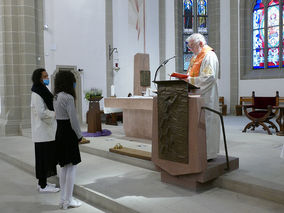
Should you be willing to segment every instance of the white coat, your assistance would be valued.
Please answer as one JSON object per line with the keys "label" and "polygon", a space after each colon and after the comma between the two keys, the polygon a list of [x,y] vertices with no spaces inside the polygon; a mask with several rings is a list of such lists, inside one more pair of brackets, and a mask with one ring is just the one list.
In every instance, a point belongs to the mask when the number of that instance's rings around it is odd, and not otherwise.
{"label": "white coat", "polygon": [[[218,59],[216,55],[213,51],[208,51],[203,60],[201,64],[199,75],[198,77],[188,77],[189,83],[190,83],[199,87],[201,91],[201,95],[204,99],[204,106],[219,111],[219,100],[218,93],[217,80],[219,69],[219,64]],[[220,135],[220,121],[219,116],[211,112],[206,111],[205,117],[206,123],[206,135],[207,155],[207,159],[211,159],[216,158],[219,151]]]}
{"label": "white coat", "polygon": [[31,99],[31,121],[32,137],[32,141],[35,142],[43,142],[54,141],[55,139],[56,127],[55,112],[53,111],[48,110],[48,109],[44,101],[41,97],[41,96],[36,93],[32,92]]}

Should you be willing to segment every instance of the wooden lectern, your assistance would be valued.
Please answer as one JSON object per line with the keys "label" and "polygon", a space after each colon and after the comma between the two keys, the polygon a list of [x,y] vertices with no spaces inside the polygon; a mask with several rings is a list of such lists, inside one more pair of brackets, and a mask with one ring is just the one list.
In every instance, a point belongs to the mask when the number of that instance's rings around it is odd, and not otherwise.
{"label": "wooden lectern", "polygon": [[100,106],[99,101],[104,97],[96,97],[89,100],[89,110],[87,113],[88,133],[94,133],[102,131],[101,123]]}
{"label": "wooden lectern", "polygon": [[203,100],[198,93],[198,88],[182,80],[173,80],[169,81],[154,81],[158,86],[157,96],[153,100],[153,116],[152,139],[152,160],[155,165],[161,169],[161,177],[162,181],[178,185],[196,190],[203,189],[210,181],[224,173],[220,172],[226,168],[225,158],[219,158],[215,161],[213,166],[207,163],[206,140],[205,113],[200,111],[203,104]]}

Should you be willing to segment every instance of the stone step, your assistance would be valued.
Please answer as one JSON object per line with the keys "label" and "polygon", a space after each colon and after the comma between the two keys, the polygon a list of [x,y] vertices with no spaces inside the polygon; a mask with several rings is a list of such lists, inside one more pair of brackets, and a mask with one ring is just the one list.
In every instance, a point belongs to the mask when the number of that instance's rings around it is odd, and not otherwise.
{"label": "stone step", "polygon": [[[127,212],[132,213],[137,213],[139,212],[124,205],[123,205],[109,197],[100,193],[80,185],[75,184],[74,187],[74,195],[85,202],[95,207],[99,207],[102,209],[112,212],[123,213]],[[31,165],[7,154],[0,152],[0,159],[1,159],[14,166],[32,175],[34,175],[35,168]],[[53,177],[49,179],[52,181],[50,182],[56,183],[58,186],[59,182],[59,181],[58,177]]]}
{"label": "stone step", "polygon": [[[275,202],[280,204],[284,204],[284,186],[259,179],[255,177],[249,176],[245,174],[247,172],[240,170],[230,172],[223,175],[216,179],[212,184],[212,185],[235,192],[242,193],[251,196]],[[84,152],[102,157],[113,160],[150,170],[154,171],[158,171],[157,167],[150,161],[140,159],[136,158],[109,152],[102,150],[90,147],[80,146],[80,150]]]}
{"label": "stone step", "polygon": [[[275,202],[280,204],[284,204],[284,187],[278,184],[271,183],[257,178],[246,175],[244,171],[240,170],[223,175],[215,181],[215,185],[218,187],[230,190],[236,192],[243,193],[255,197]],[[76,184],[74,188],[74,194],[84,201],[96,207],[100,207],[107,210],[114,212],[138,212],[136,208],[132,208],[122,203],[118,202],[112,198],[95,190],[93,190],[89,187],[83,184],[78,185]],[[34,167],[31,161],[28,162],[20,159],[17,154],[17,152],[11,155],[0,151],[0,158],[13,165],[33,175],[34,175]],[[104,158],[111,157],[111,160],[118,161],[114,159],[118,157],[116,153],[109,153],[109,155],[100,151],[100,155],[104,155]],[[139,167],[141,159],[131,159],[136,162],[136,166]],[[125,161],[131,157],[123,156]],[[86,170],[87,166],[86,168],[81,168],[81,172]],[[89,165],[92,161],[92,160],[85,163]],[[54,182],[58,182],[58,179],[54,178]],[[156,173],[154,179],[160,174]],[[81,152],[84,148],[80,146]],[[90,153],[89,149],[89,153],[96,156],[94,153]],[[150,171],[153,171],[154,165]],[[94,152],[99,150],[93,150]],[[81,165],[84,166],[84,163]],[[120,165],[123,167],[123,164]],[[119,158],[120,160],[123,158]],[[97,158],[93,157],[95,159]]]}
{"label": "stone step", "polygon": [[152,161],[146,160],[141,159],[124,155],[119,154],[112,152],[107,151],[100,149],[99,149],[85,145],[81,145],[80,147],[80,151],[93,155],[116,161],[123,163],[124,163],[142,168],[148,169],[153,171],[157,171],[157,169],[153,163]]}
{"label": "stone step", "polygon": [[258,178],[249,176],[245,174],[245,171],[239,170],[228,173],[218,178],[215,182],[216,186],[236,192],[263,199],[271,201],[282,204],[284,204],[284,186],[279,184],[277,184]]}

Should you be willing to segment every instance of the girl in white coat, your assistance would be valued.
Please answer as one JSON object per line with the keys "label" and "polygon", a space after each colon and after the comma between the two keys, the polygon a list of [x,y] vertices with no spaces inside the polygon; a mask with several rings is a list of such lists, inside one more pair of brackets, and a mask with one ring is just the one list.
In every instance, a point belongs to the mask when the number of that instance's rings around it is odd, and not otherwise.
{"label": "girl in white coat", "polygon": [[55,114],[53,107],[53,96],[46,86],[49,82],[48,75],[45,69],[39,68],[34,71],[32,77],[33,84],[32,88],[31,101],[31,118],[32,140],[35,144],[35,163],[36,177],[38,180],[38,188],[39,192],[58,192],[60,189],[55,187],[55,184],[51,184],[47,183],[47,178],[53,176],[57,175],[56,168],[56,161],[54,145],[55,143],[55,133],[56,129]]}

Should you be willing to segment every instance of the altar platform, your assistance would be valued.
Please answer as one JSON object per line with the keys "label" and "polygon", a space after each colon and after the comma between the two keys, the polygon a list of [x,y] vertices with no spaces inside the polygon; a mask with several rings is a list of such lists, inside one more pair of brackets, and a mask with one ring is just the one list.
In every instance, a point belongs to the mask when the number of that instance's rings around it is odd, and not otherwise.
{"label": "altar platform", "polygon": [[[173,212],[184,213],[184,212],[205,213],[250,212],[254,213],[284,212],[284,160],[279,158],[280,153],[283,143],[283,138],[275,135],[270,136],[259,130],[252,132],[242,133],[241,130],[247,121],[246,117],[226,116],[224,118],[229,154],[240,158],[240,169],[215,179],[215,187],[199,193],[169,184],[161,182],[159,173],[150,161],[133,158],[108,152],[108,149],[119,143],[126,147],[148,151],[151,151],[151,140],[133,138],[125,136],[122,125],[116,126],[102,126],[112,131],[112,135],[105,137],[88,138],[92,143],[80,145],[82,161],[78,166],[74,192],[75,196],[85,202],[82,207],[69,211],[76,212],[89,212],[91,206],[101,208],[93,212],[148,212],[162,213]],[[18,212],[35,212],[39,209],[44,212],[63,212],[57,208],[56,199],[52,199],[49,195],[36,193],[36,180],[34,176],[34,145],[27,133],[26,137],[0,137],[0,157],[1,161],[0,188],[0,207],[3,212],[9,208]],[[3,170],[1,165],[5,162],[12,166]],[[221,154],[224,154],[222,140],[221,142]],[[56,177],[49,182],[58,182]],[[59,198],[59,194],[52,194],[53,197]],[[3,175],[10,178],[2,179]],[[86,126],[81,130],[86,131]],[[14,184],[9,187],[9,183]]]}

